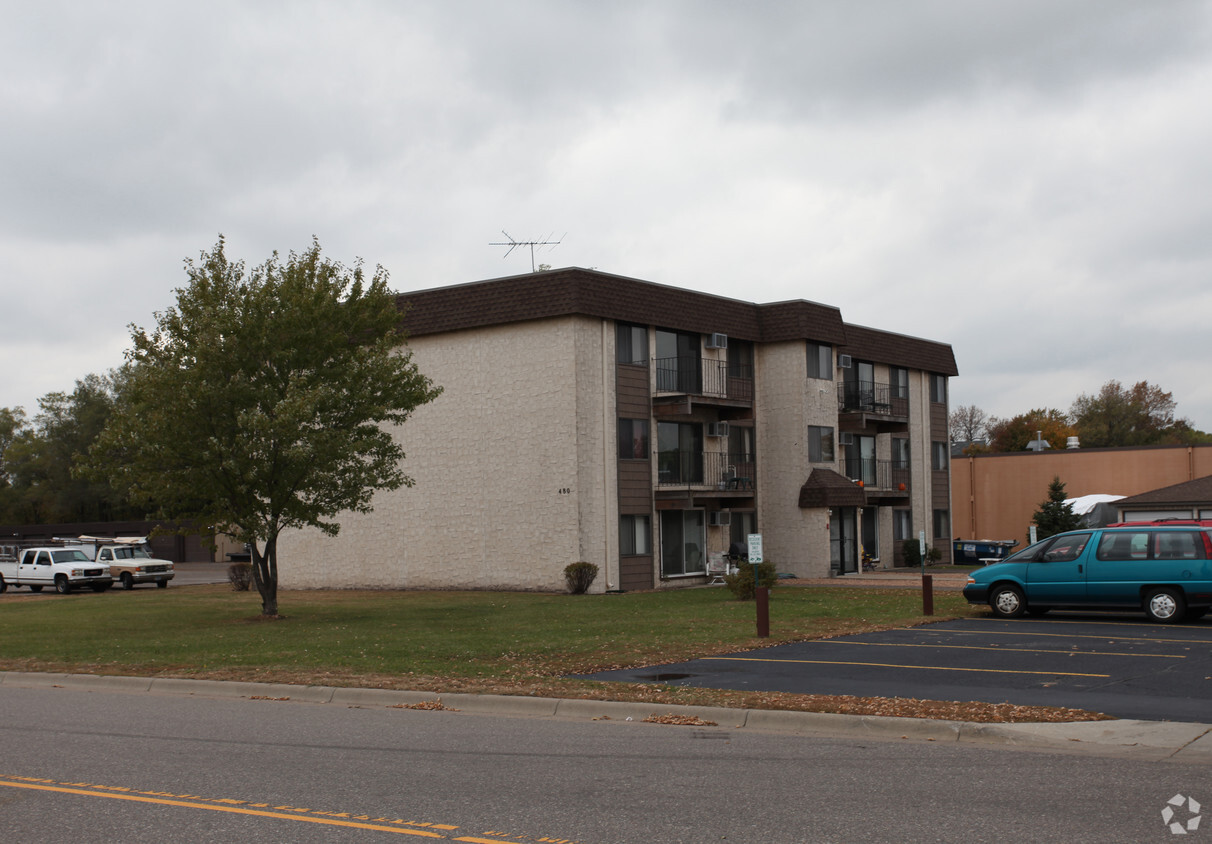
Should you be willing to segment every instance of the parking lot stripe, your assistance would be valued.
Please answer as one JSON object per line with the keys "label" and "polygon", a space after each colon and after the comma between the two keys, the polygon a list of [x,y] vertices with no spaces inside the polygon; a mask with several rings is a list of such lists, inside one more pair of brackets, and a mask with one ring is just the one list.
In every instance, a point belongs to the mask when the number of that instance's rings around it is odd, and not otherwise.
{"label": "parking lot stripe", "polygon": [[910,647],[943,648],[973,650],[988,650],[998,652],[1012,652],[1075,655],[1085,656],[1089,655],[1186,659],[1186,655],[1129,653],[1123,652],[1109,652],[1024,648],[918,643],[898,643],[855,641],[840,639],[817,640],[822,643],[849,645],[897,647]]}
{"label": "parking lot stripe", "polygon": [[1032,632],[959,630],[950,629],[943,631],[922,631],[935,635],[953,634],[970,635],[1011,636],[1025,636],[1073,639],[1077,638],[1122,641],[1133,641],[1154,643],[1199,644],[1212,644],[1212,640],[1203,640],[1121,636],[1112,634],[1104,635],[1071,634]]}
{"label": "parking lot stripe", "polygon": [[702,657],[708,661],[729,661],[806,664],[839,665],[914,669],[963,672],[1032,675],[1085,677],[1092,678],[1108,678],[1112,675],[1053,671],[1033,671],[998,669],[971,668],[948,666],[930,666],[876,663],[857,661],[810,660],[802,659],[778,659],[743,657]]}

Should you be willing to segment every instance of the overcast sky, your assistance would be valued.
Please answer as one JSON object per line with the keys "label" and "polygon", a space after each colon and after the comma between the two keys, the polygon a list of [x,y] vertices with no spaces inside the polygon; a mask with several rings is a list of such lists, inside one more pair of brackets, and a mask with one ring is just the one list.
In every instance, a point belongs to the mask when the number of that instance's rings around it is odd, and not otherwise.
{"label": "overcast sky", "polygon": [[37,398],[120,365],[132,323],[149,328],[185,282],[182,263],[226,236],[229,256],[257,265],[273,251],[301,251],[315,234],[329,258],[385,265],[397,290],[405,291],[529,272],[531,253],[487,245],[505,239],[562,241],[535,254],[536,263],[590,268],[756,302],[808,299],[840,307],[845,321],[951,343],[959,366],[950,404],[975,404],[997,417],[1070,404],[1110,380],[1151,382],[1174,394],[1178,415],[1212,432],[1212,3],[1201,0],[854,0],[759,2],[365,0],[361,2],[0,2],[0,305],[0,405],[37,413]]}

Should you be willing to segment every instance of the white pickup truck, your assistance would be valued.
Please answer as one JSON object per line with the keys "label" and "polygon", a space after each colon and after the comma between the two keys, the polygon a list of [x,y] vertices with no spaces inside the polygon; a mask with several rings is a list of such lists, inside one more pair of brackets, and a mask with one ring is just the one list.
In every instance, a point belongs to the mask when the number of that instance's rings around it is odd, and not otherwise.
{"label": "white pickup truck", "polygon": [[0,593],[10,587],[28,586],[33,592],[40,592],[44,587],[51,586],[64,595],[76,588],[87,586],[96,592],[103,592],[111,587],[113,580],[108,566],[91,560],[80,548],[50,547],[34,547],[17,550],[15,556],[0,556]]}
{"label": "white pickup truck", "polygon": [[129,591],[138,583],[153,583],[160,588],[166,588],[175,575],[174,564],[170,561],[153,558],[148,550],[146,537],[99,538],[90,536],[83,536],[70,541],[73,547],[78,547],[89,557],[99,563],[106,564],[113,579]]}

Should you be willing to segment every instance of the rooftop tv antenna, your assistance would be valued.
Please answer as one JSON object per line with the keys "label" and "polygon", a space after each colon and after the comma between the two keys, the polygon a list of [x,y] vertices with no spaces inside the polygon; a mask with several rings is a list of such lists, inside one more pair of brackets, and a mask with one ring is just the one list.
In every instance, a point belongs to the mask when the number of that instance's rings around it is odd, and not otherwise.
{"label": "rooftop tv antenna", "polygon": [[540,241],[520,241],[516,240],[502,229],[502,233],[508,238],[508,242],[493,242],[488,245],[495,246],[508,246],[509,248],[503,257],[507,257],[515,249],[519,247],[529,247],[530,251],[532,267],[532,272],[535,272],[534,251],[536,246],[541,247],[546,246],[553,247],[560,244],[561,240],[551,240],[551,234],[547,239]]}

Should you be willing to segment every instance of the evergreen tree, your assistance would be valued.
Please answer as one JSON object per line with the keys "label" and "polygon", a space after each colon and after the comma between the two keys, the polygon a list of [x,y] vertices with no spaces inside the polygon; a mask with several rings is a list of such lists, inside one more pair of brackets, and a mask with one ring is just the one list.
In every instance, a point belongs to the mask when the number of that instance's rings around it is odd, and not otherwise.
{"label": "evergreen tree", "polygon": [[1067,497],[1064,483],[1057,477],[1049,484],[1047,500],[1041,503],[1033,516],[1033,521],[1037,527],[1037,538],[1042,539],[1063,532],[1081,528],[1080,516],[1074,513],[1071,506],[1065,503]]}

